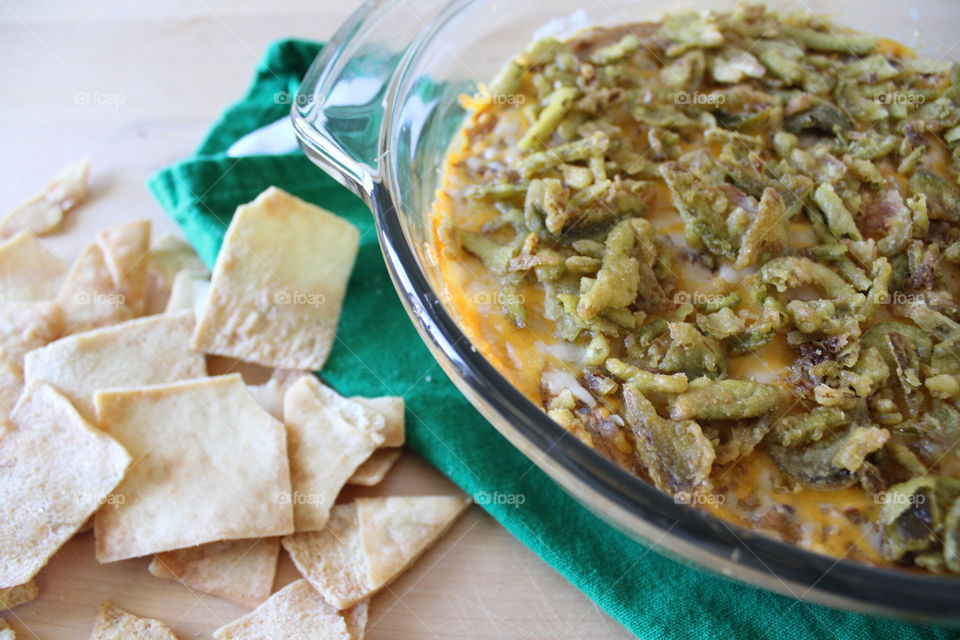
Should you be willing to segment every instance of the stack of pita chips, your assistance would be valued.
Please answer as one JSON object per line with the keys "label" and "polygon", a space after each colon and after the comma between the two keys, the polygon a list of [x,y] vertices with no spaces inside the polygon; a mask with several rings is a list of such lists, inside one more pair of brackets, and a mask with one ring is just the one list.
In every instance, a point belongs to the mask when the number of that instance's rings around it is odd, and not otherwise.
{"label": "stack of pita chips", "polygon": [[[370,597],[397,577],[452,525],[470,502],[464,495],[377,497],[337,502],[344,486],[379,484],[398,458],[405,439],[403,398],[345,398],[310,372],[322,368],[335,342],[335,333],[358,244],[358,231],[346,221],[273,187],[237,210],[211,277],[187,244],[167,237],[151,245],[149,222],[134,222],[102,231],[68,269],[35,236],[55,230],[64,214],[86,196],[87,165],[69,166],[43,193],[0,220],[0,300],[7,302],[0,317],[0,530],[0,609],[11,608],[38,597],[34,578],[56,551],[93,518],[97,559],[104,563],[151,555],[150,573],[252,608],[250,614],[216,631],[216,639],[363,638]],[[90,638],[168,639],[177,637],[163,623],[129,614],[108,602],[102,605]],[[239,373],[208,376],[208,359],[216,355],[242,369],[251,363],[274,370],[266,382],[248,385]],[[273,594],[273,584],[281,547],[287,550],[303,578]],[[14,636],[0,619],[0,640]]]}

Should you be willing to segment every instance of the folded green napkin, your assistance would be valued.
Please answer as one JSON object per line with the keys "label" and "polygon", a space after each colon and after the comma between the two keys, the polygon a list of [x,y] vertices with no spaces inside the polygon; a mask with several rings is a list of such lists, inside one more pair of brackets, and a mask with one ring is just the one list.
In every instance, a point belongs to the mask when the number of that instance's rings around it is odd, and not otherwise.
{"label": "folded green napkin", "polygon": [[640,638],[696,639],[777,637],[782,640],[829,637],[867,639],[947,638],[954,634],[942,630],[857,615],[796,601],[684,566],[631,540],[582,508],[505,440],[463,398],[422,345],[391,284],[374,234],[372,216],[362,203],[300,154],[227,158],[225,150],[240,137],[289,113],[289,101],[275,99],[279,95],[291,95],[322,45],[289,39],[270,46],[246,95],[220,118],[194,156],[159,172],[149,182],[149,188],[209,265],[213,264],[234,209],[272,184],[345,217],[361,230],[361,246],[345,302],[337,342],[321,375],[343,395],[402,395],[407,401],[408,444],[470,494],[497,492],[524,496],[523,504],[483,504],[484,508],[516,537]]}

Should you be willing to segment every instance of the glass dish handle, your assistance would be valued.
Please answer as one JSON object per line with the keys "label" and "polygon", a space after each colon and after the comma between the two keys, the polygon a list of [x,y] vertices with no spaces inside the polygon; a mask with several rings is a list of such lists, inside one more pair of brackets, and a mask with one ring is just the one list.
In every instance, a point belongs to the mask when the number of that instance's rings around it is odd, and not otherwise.
{"label": "glass dish handle", "polygon": [[445,3],[437,0],[418,1],[415,12],[405,0],[366,0],[326,44],[306,75],[292,107],[292,119],[301,146],[310,159],[369,204],[374,184],[379,178],[379,155],[381,126],[386,110],[386,96],[395,69],[408,45]]}

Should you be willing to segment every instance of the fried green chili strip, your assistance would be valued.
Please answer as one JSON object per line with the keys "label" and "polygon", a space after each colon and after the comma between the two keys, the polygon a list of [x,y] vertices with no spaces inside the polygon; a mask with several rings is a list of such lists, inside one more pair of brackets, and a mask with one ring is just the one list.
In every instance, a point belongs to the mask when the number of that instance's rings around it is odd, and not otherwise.
{"label": "fried green chili strip", "polygon": [[718,205],[716,195],[703,188],[702,181],[691,172],[683,170],[677,163],[666,163],[661,165],[660,172],[670,189],[673,203],[685,225],[685,235],[690,245],[695,247],[703,244],[711,253],[732,259],[735,257],[733,245],[727,234],[724,223],[717,209]]}
{"label": "fried green chili strip", "polygon": [[518,167],[522,175],[526,178],[556,167],[563,163],[576,162],[586,160],[598,154],[603,155],[610,146],[610,140],[607,134],[598,131],[586,138],[563,144],[531,155],[520,161]]}
{"label": "fried green chili strip", "polygon": [[615,43],[599,49],[591,55],[590,60],[593,64],[604,65],[618,61],[639,48],[641,41],[635,34],[628,33]]}
{"label": "fried green chili strip", "polygon": [[657,487],[671,494],[696,490],[707,483],[715,456],[714,448],[696,422],[668,420],[659,416],[652,404],[634,384],[626,384],[624,388],[625,418],[635,435],[635,445],[638,454],[652,480]]}
{"label": "fried green chili strip", "polygon": [[788,256],[772,260],[763,265],[759,272],[759,278],[761,282],[772,285],[781,293],[785,292],[792,288],[807,285],[819,286],[830,298],[842,298],[856,295],[855,289],[830,268],[803,257]]}
{"label": "fried green chili strip", "polygon": [[814,193],[814,200],[824,214],[831,232],[838,238],[850,238],[856,240],[862,240],[862,236],[853,219],[852,215],[830,183],[821,183]]}
{"label": "fried green chili strip", "polygon": [[808,28],[795,27],[788,25],[781,25],[781,32],[795,39],[811,49],[819,51],[858,55],[866,55],[875,49],[878,41],[875,37],[863,34],[842,34],[831,31],[827,32],[816,31]]}
{"label": "fried green chili strip", "polygon": [[605,366],[608,372],[620,379],[631,384],[642,393],[658,392],[673,393],[681,393],[688,388],[688,377],[682,373],[670,375],[653,373],[628,364],[616,358],[611,358],[606,361]]}
{"label": "fried green chili strip", "polygon": [[837,407],[817,407],[807,413],[784,417],[774,424],[772,433],[782,445],[788,447],[801,445],[820,440],[826,432],[850,422],[850,418],[847,413]]}
{"label": "fried green chili strip", "polygon": [[547,99],[547,104],[540,113],[533,125],[518,142],[518,147],[521,151],[529,152],[546,145],[558,125],[573,105],[580,92],[574,87],[564,87],[557,88]]}
{"label": "fried green chili strip", "polygon": [[713,380],[706,378],[698,378],[690,382],[687,390],[671,399],[671,417],[676,420],[687,419],[736,419],[755,418],[768,412],[778,404],[779,394],[773,386],[753,381],[729,379],[723,380]]}

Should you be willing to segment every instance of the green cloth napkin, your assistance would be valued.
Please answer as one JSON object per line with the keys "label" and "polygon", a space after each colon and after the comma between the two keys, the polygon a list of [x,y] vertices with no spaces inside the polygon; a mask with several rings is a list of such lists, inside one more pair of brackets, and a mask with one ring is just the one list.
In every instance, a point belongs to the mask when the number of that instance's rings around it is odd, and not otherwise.
{"label": "green cloth napkin", "polygon": [[238,138],[289,113],[289,101],[274,99],[282,91],[291,95],[322,45],[285,39],[270,46],[246,95],[223,114],[193,157],[158,172],[147,185],[163,207],[182,228],[203,259],[212,267],[234,208],[255,198],[266,186],[275,185],[340,215],[361,229],[361,247],[345,301],[336,344],[321,375],[343,395],[402,395],[407,401],[408,444],[470,494],[497,492],[523,496],[523,505],[487,504],[482,506],[509,531],[638,637],[679,639],[776,637],[782,640],[829,637],[859,639],[947,638],[954,634],[939,629],[862,616],[796,601],[684,566],[629,539],[581,507],[514,448],[466,402],[423,346],[391,285],[377,242],[370,213],[363,203],[301,155],[226,157],[223,152]]}

